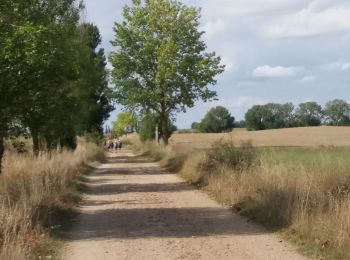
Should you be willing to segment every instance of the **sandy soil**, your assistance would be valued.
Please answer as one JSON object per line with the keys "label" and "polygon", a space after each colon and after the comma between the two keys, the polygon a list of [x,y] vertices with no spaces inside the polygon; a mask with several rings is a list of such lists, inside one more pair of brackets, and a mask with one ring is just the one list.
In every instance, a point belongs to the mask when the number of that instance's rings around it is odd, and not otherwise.
{"label": "sandy soil", "polygon": [[80,209],[81,213],[75,221],[75,228],[70,232],[68,241],[62,258],[67,260],[152,259],[233,259],[237,260],[246,259],[287,260],[292,259],[297,260],[306,258],[299,255],[291,245],[274,235],[238,216],[215,202],[202,192],[195,189],[185,183],[176,175],[163,172],[156,164],[145,158],[136,157],[130,152],[126,150],[107,157],[107,162],[98,167],[89,178],[89,187]]}

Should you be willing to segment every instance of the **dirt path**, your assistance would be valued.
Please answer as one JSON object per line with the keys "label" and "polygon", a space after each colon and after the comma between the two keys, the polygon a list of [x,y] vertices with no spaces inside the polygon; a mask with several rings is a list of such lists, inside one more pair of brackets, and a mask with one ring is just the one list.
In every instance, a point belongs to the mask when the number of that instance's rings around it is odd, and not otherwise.
{"label": "dirt path", "polygon": [[80,209],[81,213],[76,221],[76,228],[69,234],[70,239],[66,246],[63,258],[68,260],[151,259],[222,259],[246,260],[265,259],[292,260],[305,259],[297,253],[294,248],[277,237],[250,223],[214,202],[203,193],[186,184],[176,175],[164,173],[157,165],[144,158],[136,157],[129,151],[124,151],[114,155],[110,155],[107,159],[107,163],[101,165],[89,178],[89,189]]}

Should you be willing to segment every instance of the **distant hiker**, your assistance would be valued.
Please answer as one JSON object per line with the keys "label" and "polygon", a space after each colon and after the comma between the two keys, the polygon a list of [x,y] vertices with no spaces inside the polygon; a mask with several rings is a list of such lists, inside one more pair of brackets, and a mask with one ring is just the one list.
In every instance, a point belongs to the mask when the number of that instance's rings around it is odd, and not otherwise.
{"label": "distant hiker", "polygon": [[118,148],[121,149],[122,147],[122,142],[119,138],[118,140]]}
{"label": "distant hiker", "polygon": [[118,145],[117,140],[116,138],[113,142],[113,150],[114,150],[118,149]]}
{"label": "distant hiker", "polygon": [[108,140],[108,148],[109,150],[113,148],[113,141],[112,140]]}

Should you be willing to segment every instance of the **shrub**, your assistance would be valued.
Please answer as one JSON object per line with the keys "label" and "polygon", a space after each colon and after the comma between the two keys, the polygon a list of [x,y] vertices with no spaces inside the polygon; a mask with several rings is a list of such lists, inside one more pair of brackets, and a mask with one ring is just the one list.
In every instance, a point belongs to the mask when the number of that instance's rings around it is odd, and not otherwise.
{"label": "shrub", "polygon": [[201,163],[201,167],[205,169],[214,169],[218,167],[225,167],[240,172],[247,169],[256,163],[257,159],[256,152],[250,147],[235,147],[229,144],[222,144],[207,151],[204,161]]}

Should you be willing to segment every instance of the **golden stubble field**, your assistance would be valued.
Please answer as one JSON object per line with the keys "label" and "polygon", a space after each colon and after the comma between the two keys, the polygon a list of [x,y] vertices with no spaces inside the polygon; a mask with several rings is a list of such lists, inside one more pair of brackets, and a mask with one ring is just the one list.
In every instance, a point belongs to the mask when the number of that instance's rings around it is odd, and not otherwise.
{"label": "golden stubble field", "polygon": [[221,142],[233,142],[233,144],[239,146],[250,141],[254,147],[318,147],[323,146],[350,147],[350,127],[319,126],[321,127],[311,127],[293,128],[258,131],[247,131],[244,129],[235,129],[229,133],[211,134],[193,133],[173,134],[170,140],[170,144],[175,147],[200,148],[207,148],[212,146],[213,144]]}

